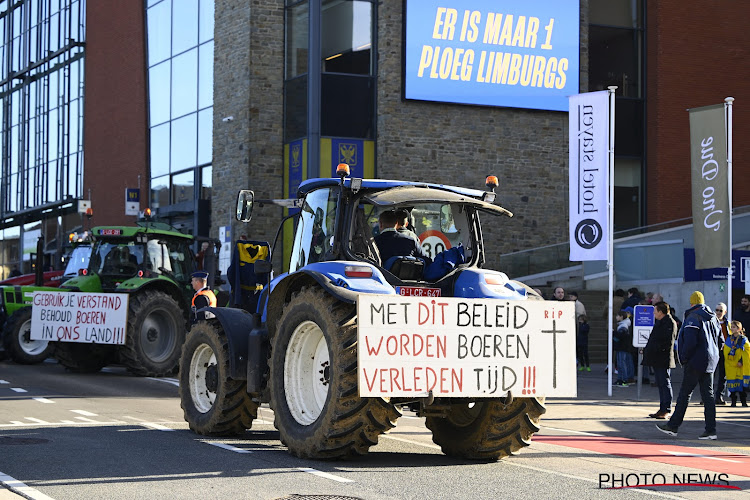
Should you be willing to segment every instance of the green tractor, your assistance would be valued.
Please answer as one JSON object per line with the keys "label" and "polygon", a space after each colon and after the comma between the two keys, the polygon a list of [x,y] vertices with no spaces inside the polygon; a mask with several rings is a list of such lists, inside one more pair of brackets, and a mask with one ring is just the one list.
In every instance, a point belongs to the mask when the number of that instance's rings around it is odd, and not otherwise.
{"label": "green tractor", "polygon": [[[174,373],[178,368],[182,345],[188,328],[192,296],[191,275],[196,269],[196,259],[191,247],[196,240],[193,236],[182,233],[164,223],[144,221],[132,227],[120,226],[102,226],[91,229],[94,242],[88,268],[81,271],[78,276],[62,284],[61,290],[80,292],[128,294],[127,326],[124,344],[84,343],[61,337],[56,341],[54,355],[60,364],[75,372],[94,372],[111,363],[119,362],[137,376],[162,376]],[[217,258],[205,260],[208,268],[215,279]],[[209,254],[218,255],[215,251],[220,244],[215,240]]]}

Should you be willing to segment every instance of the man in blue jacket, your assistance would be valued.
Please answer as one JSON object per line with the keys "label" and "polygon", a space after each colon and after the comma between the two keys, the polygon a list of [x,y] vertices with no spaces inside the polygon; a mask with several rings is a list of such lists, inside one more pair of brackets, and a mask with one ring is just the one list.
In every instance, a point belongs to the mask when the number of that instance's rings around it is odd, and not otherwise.
{"label": "man in blue jacket", "polygon": [[703,294],[696,290],[690,297],[691,308],[686,311],[685,319],[678,335],[677,346],[679,360],[684,368],[684,376],[674,412],[668,422],[656,425],[659,430],[669,435],[676,436],[680,425],[682,424],[687,407],[694,388],[698,384],[704,404],[705,431],[697,439],[716,440],[716,413],[712,382],[712,375],[719,361],[718,340],[721,333],[721,328],[715,314],[706,306]]}

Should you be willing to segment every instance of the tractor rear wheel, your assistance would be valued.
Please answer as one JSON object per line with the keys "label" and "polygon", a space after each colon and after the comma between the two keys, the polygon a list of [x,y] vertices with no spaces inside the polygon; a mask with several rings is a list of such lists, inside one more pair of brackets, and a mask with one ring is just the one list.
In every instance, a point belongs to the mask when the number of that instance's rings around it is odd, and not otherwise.
{"label": "tractor rear wheel", "polygon": [[100,371],[104,367],[116,361],[116,350],[114,346],[110,345],[83,343],[67,342],[55,342],[54,356],[60,364],[73,373],[92,373]]}
{"label": "tractor rear wheel", "polygon": [[380,398],[360,398],[358,392],[357,351],[357,322],[355,306],[338,301],[318,288],[308,288],[295,293],[285,307],[272,340],[270,367],[270,403],[275,415],[275,426],[279,430],[281,440],[288,448],[290,453],[298,457],[319,459],[346,458],[366,454],[371,446],[377,444],[379,435],[393,427],[400,414],[394,406]]}
{"label": "tractor rear wheel", "polygon": [[174,298],[163,292],[151,290],[131,295],[129,299],[128,326],[125,345],[120,348],[120,360],[134,375],[158,377],[174,373],[179,365],[182,345],[186,334],[186,319],[180,306]]}
{"label": "tractor rear wheel", "polygon": [[45,340],[33,340],[30,338],[31,328],[31,307],[25,307],[13,313],[7,321],[4,329],[3,336],[4,347],[11,359],[17,363],[22,364],[35,364],[43,361],[52,354],[55,345]]}
{"label": "tractor rear wheel", "polygon": [[433,441],[440,446],[446,455],[466,459],[493,461],[514,454],[523,447],[529,446],[532,435],[540,429],[538,424],[541,415],[545,413],[544,398],[516,398],[506,405],[502,400],[491,400],[452,405],[447,417],[426,417],[426,426],[433,432]]}
{"label": "tractor rear wheel", "polygon": [[182,348],[179,391],[184,417],[192,431],[204,435],[238,435],[251,428],[253,421],[257,416],[258,403],[253,401],[246,391],[247,384],[245,380],[235,380],[229,377],[230,352],[226,335],[218,322],[199,322],[190,331]]}

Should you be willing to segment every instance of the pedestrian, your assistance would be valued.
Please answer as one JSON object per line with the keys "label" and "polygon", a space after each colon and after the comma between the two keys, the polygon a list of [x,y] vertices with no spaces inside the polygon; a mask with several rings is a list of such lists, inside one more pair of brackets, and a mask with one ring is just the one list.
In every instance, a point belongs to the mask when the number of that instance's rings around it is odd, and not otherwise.
{"label": "pedestrian", "polygon": [[588,340],[590,328],[588,323],[586,314],[583,314],[578,317],[577,340],[577,354],[579,365],[578,371],[582,371],[585,370],[589,372],[591,371],[589,360],[588,347]]}
{"label": "pedestrian", "polygon": [[191,274],[191,285],[195,292],[192,301],[192,324],[196,324],[199,321],[209,319],[214,317],[212,312],[199,310],[206,307],[217,307],[217,301],[213,291],[208,288],[208,273],[204,271],[197,271]]}
{"label": "pedestrian", "polygon": [[750,325],[750,295],[744,295],[741,299],[740,306],[737,310],[733,311],[733,317],[732,319],[740,322],[744,325]]}
{"label": "pedestrian", "polygon": [[553,296],[551,300],[558,301],[565,301],[565,292],[563,287],[558,286],[554,289]]}
{"label": "pedestrian", "polygon": [[574,291],[571,291],[568,296],[569,300],[575,302],[575,310],[577,321],[580,316],[586,315],[586,309],[584,305],[580,302],[578,293]]}
{"label": "pedestrian", "polygon": [[642,364],[653,367],[655,380],[659,391],[660,405],[657,412],[648,416],[652,418],[665,419],[670,414],[673,396],[670,375],[670,370],[676,367],[673,348],[677,337],[677,328],[676,323],[669,313],[669,305],[663,302],[654,303],[654,314],[655,322],[644,350]]}
{"label": "pedestrian", "polygon": [[715,405],[725,405],[726,403],[723,398],[726,388],[726,382],[727,384],[725,369],[724,351],[723,346],[729,333],[729,324],[726,316],[727,308],[726,304],[719,302],[715,308],[715,313],[722,329],[719,347],[719,362],[717,368],[715,380]]}
{"label": "pedestrian", "polygon": [[628,297],[624,301],[621,307],[624,311],[628,307],[634,308],[635,306],[640,304],[643,299],[642,298],[638,289],[634,287],[627,290]]}
{"label": "pedestrian", "polygon": [[750,386],[750,343],[745,335],[744,329],[741,323],[737,321],[731,321],[731,336],[728,337],[723,348],[724,353],[726,377],[731,399],[731,406],[735,408],[738,394],[743,407],[748,407],[746,394]]}
{"label": "pedestrian", "polygon": [[718,340],[721,330],[718,320],[711,309],[706,306],[703,294],[699,291],[694,291],[690,297],[691,308],[687,310],[685,318],[677,340],[677,349],[680,363],[684,366],[684,375],[674,412],[669,420],[662,424],[657,424],[657,429],[669,435],[676,436],[679,428],[683,421],[688,404],[694,388],[698,385],[704,404],[705,431],[697,438],[704,440],[716,440],[716,410],[712,384],[712,375],[718,363]]}
{"label": "pedestrian", "polygon": [[633,365],[630,350],[632,342],[632,337],[630,331],[631,324],[626,311],[619,311],[615,317],[618,323],[613,336],[613,347],[616,355],[618,378],[614,385],[620,387],[628,387],[628,382],[633,376]]}
{"label": "pedestrian", "polygon": [[200,251],[196,254],[195,258],[197,266],[197,269],[201,270],[205,270],[205,261],[204,263],[206,253],[209,247],[209,242],[205,241],[201,243],[201,247]]}

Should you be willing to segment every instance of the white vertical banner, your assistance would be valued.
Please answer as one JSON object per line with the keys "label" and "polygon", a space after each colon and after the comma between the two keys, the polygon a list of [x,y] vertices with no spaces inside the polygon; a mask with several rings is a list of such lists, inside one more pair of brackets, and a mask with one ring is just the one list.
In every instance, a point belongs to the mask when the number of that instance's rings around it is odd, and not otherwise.
{"label": "white vertical banner", "polygon": [[570,261],[608,260],[609,224],[608,215],[609,169],[608,163],[609,149],[609,91],[600,91],[569,96],[569,169]]}

